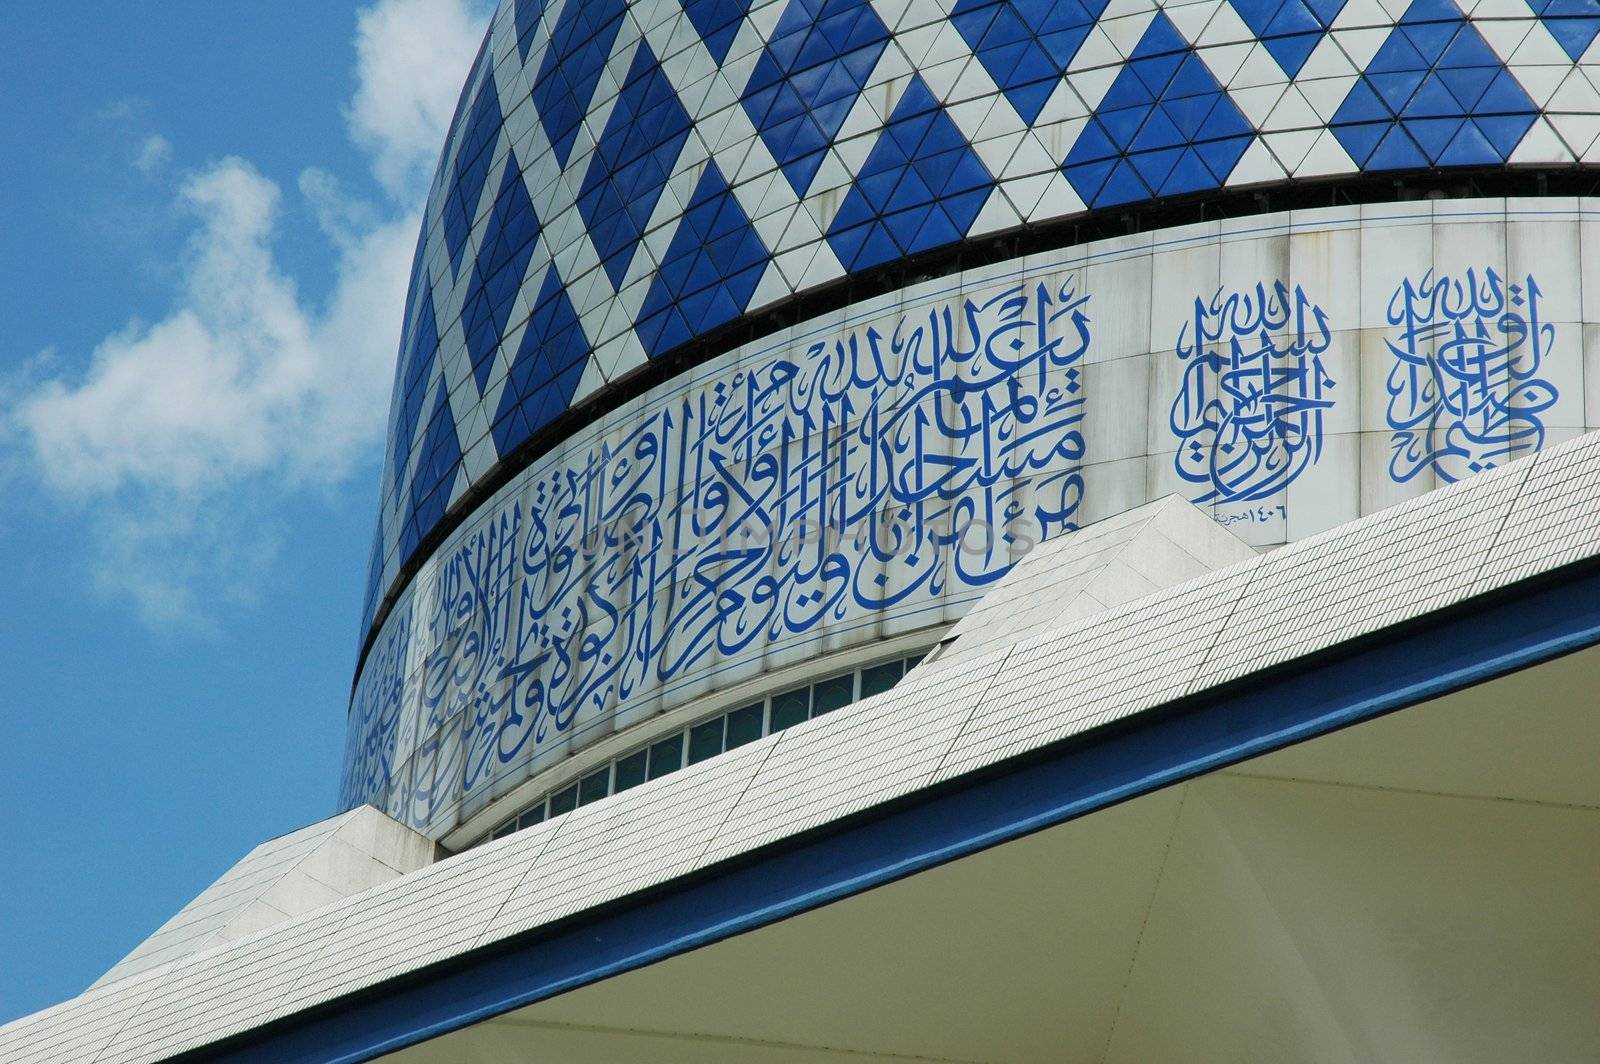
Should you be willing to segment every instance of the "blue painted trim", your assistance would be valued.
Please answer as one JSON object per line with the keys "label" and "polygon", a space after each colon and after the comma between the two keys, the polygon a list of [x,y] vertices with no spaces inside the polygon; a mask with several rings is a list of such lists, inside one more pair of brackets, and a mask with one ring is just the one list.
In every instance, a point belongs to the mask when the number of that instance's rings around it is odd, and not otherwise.
{"label": "blue painted trim", "polygon": [[191,1057],[234,1062],[351,1062],[368,1060],[541,1000],[788,917],[1209,771],[1600,643],[1600,567],[1589,565],[1467,603],[1460,608],[1197,699],[1147,712],[1010,764],[935,788],[829,833],[788,841],[720,870],[579,916],[551,932],[479,951],[434,970],[262,1029]]}

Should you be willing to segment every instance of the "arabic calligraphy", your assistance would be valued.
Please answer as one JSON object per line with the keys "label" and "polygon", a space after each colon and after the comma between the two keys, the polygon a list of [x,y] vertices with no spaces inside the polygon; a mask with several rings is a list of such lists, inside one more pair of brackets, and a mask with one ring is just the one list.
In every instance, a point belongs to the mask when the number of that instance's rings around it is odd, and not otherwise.
{"label": "arabic calligraphy", "polygon": [[1072,279],[1056,286],[1024,285],[883,320],[742,366],[609,425],[602,436],[534,466],[513,497],[494,508],[423,569],[387,621],[354,694],[343,804],[372,802],[419,828],[444,822],[503,780],[703,691],[709,681],[755,675],[772,649],[927,611],[1001,578],[1030,546],[1073,525],[1082,496],[1084,394],[1080,364],[1090,340],[1087,298]]}
{"label": "arabic calligraphy", "polygon": [[1398,330],[1385,341],[1396,360],[1387,377],[1387,423],[1393,431],[1390,476],[1397,482],[1407,481],[1430,469],[1442,480],[1452,482],[1542,448],[1546,433],[1540,415],[1551,408],[1559,396],[1554,385],[1537,374],[1555,339],[1555,326],[1540,319],[1540,289],[1532,275],[1508,285],[1492,267],[1455,276],[1426,273],[1418,282],[1407,278],[1396,290],[1387,308],[1387,322]]}
{"label": "arabic calligraphy", "polygon": [[1290,483],[1321,455],[1324,412],[1334,404],[1328,394],[1335,387],[1320,358],[1332,343],[1327,316],[1298,285],[1291,291],[1280,281],[1240,293],[1220,290],[1209,300],[1197,296],[1192,317],[1181,329],[1174,352],[1185,367],[1179,392],[1171,405],[1170,426],[1181,442],[1173,463],[1180,478],[1203,489],[1192,496],[1193,502],[1243,502],[1267,498]]}

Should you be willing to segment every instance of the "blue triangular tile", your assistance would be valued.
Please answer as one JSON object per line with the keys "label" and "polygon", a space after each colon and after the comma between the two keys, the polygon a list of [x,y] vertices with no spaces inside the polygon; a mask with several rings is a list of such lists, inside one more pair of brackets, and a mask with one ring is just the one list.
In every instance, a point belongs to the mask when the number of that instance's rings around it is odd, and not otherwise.
{"label": "blue triangular tile", "polygon": [[1437,163],[1449,142],[1453,139],[1466,120],[1459,117],[1403,119],[1400,124],[1420,148],[1430,163]]}
{"label": "blue triangular tile", "polygon": [[1426,167],[1429,161],[1412,139],[1396,124],[1391,124],[1376,148],[1368,159],[1366,165],[1373,169],[1409,169]]}
{"label": "blue triangular tile", "polygon": [[[578,197],[578,206],[590,232],[591,240],[613,285],[620,287],[644,228],[689,133],[689,120],[648,45],[640,42],[618,101],[600,136]],[[647,113],[652,116],[648,122],[635,122],[629,115]]]}
{"label": "blue triangular tile", "polygon": [[1473,118],[1474,123],[1499,156],[1508,159],[1534,122],[1536,115],[1530,114],[1495,116],[1478,115]]}
{"label": "blue triangular tile", "polygon": [[[889,33],[867,0],[789,0],[756,66],[756,73],[742,95],[743,107],[798,196],[804,196],[822,161],[824,150],[841,127],[852,104],[887,43]],[[781,112],[764,95],[775,79],[783,79],[790,91],[777,96],[788,101]],[[810,127],[802,130],[791,124],[796,108],[809,114]]]}
{"label": "blue triangular tile", "polygon": [[1159,195],[1168,196],[1211,189],[1218,185],[1218,179],[1202,161],[1194,148],[1184,149],[1184,151],[1159,190]]}

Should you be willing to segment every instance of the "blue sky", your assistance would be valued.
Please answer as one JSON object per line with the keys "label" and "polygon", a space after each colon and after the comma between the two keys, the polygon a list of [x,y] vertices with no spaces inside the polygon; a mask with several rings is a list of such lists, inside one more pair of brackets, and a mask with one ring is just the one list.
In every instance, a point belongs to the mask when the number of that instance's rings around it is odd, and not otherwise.
{"label": "blue sky", "polygon": [[0,204],[0,553],[0,666],[8,678],[0,794],[11,820],[0,875],[0,1023],[77,993],[259,841],[332,814],[402,298],[422,197],[487,12],[479,0],[277,0],[273,4],[23,2],[0,9]]}

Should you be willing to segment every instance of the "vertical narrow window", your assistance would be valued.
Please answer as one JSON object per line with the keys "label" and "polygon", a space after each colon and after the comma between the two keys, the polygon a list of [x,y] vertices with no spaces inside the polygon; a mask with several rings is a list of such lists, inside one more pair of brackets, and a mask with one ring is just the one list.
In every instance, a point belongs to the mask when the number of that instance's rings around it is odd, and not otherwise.
{"label": "vertical narrow window", "polygon": [[674,771],[682,767],[683,743],[683,733],[678,733],[651,746],[649,753],[648,775],[649,779],[655,779]]}
{"label": "vertical narrow window", "polygon": [[723,752],[725,718],[720,716],[695,726],[690,731],[688,755],[689,764],[698,763]]}
{"label": "vertical narrow window", "polygon": [[616,762],[615,791],[619,793],[643,783],[646,777],[648,751],[642,749],[621,759]]}
{"label": "vertical narrow window", "polygon": [[851,703],[854,699],[856,674],[852,672],[820,681],[814,685],[813,694],[812,716],[817,716],[836,710]]}
{"label": "vertical narrow window", "polygon": [[729,712],[727,719],[727,727],[726,748],[731,750],[761,737],[763,730],[763,718],[764,706],[761,702]]}
{"label": "vertical narrow window", "polygon": [[866,668],[861,672],[861,686],[860,697],[867,698],[888,691],[896,684],[903,674],[903,664],[899,659]]}
{"label": "vertical narrow window", "polygon": [[554,817],[572,811],[577,805],[579,785],[574,783],[552,795],[549,800],[549,816]]}
{"label": "vertical narrow window", "polygon": [[809,717],[810,686],[795,689],[773,696],[771,707],[771,722],[770,731],[776,731],[804,721]]}
{"label": "vertical narrow window", "polygon": [[582,778],[578,799],[578,805],[585,805],[607,796],[610,788],[610,764]]}

